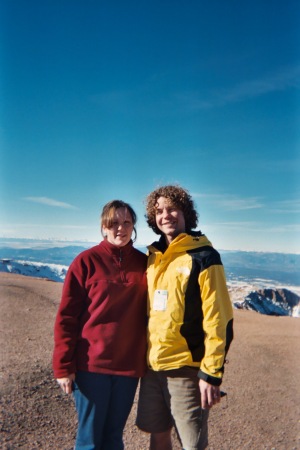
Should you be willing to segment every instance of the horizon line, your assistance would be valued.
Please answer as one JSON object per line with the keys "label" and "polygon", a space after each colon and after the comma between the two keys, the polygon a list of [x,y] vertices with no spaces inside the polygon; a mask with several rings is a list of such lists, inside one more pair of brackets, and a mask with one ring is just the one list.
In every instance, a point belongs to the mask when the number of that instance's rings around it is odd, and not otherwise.
{"label": "horizon line", "polygon": [[[92,240],[84,239],[48,238],[38,238],[16,237],[10,237],[0,236],[0,240],[14,241],[19,241],[30,242],[34,241],[38,243],[46,242],[49,243],[56,243],[54,242],[63,243],[80,243],[93,244],[98,245],[102,240],[96,240],[98,241]],[[256,253],[272,253],[283,254],[300,255],[300,252],[283,251],[269,250],[246,250],[239,248],[240,249],[229,248],[231,249],[222,248],[217,249],[221,252],[233,252]],[[149,244],[141,243],[134,243],[137,248],[143,247],[147,248]],[[1,241],[0,244],[1,246]]]}

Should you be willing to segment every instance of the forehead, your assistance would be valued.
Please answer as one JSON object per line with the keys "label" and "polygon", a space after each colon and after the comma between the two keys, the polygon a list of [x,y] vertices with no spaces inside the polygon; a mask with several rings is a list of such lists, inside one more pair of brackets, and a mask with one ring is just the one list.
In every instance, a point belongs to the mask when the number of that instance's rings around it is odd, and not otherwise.
{"label": "forehead", "polygon": [[165,197],[159,197],[157,200],[156,205],[155,203],[155,208],[158,209],[166,207],[173,207],[175,206],[170,199],[169,199]]}
{"label": "forehead", "polygon": [[127,208],[123,207],[115,209],[112,213],[112,218],[122,220],[126,219],[127,220],[132,220],[131,214],[130,213]]}

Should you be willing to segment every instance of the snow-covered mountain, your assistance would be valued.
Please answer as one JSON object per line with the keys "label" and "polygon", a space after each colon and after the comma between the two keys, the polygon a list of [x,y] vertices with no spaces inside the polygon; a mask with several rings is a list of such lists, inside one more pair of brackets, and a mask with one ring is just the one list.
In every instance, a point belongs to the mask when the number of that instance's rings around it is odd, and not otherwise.
{"label": "snow-covered mountain", "polygon": [[300,296],[293,292],[285,288],[273,289],[268,288],[266,289],[259,289],[255,291],[251,291],[244,299],[242,302],[233,302],[235,308],[241,309],[252,310],[262,314],[280,316],[287,316],[300,317]]}
{"label": "snow-covered mountain", "polygon": [[[225,268],[228,286],[232,302],[235,308],[252,310],[263,314],[274,315],[287,315],[295,317],[300,317],[300,255],[273,253],[243,252],[220,252]],[[8,247],[0,248],[0,272],[9,272],[34,277],[45,278],[49,280],[63,282],[70,263],[78,254],[86,248],[81,246],[66,246],[68,247],[26,248],[21,249]],[[145,252],[145,247],[139,249]]]}
{"label": "snow-covered mountain", "polygon": [[33,277],[44,278],[53,281],[59,282],[63,282],[65,278],[66,273],[68,269],[68,265],[50,264],[52,263],[47,264],[39,262],[28,261],[24,261],[20,260],[18,261],[7,259],[0,259],[0,272],[6,272],[24,275]]}

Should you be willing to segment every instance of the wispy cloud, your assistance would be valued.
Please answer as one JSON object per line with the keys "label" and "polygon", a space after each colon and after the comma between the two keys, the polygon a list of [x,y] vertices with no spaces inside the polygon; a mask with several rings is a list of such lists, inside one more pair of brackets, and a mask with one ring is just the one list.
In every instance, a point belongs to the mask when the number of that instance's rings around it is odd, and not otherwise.
{"label": "wispy cloud", "polygon": [[[300,65],[296,65],[282,68],[276,72],[266,74],[257,79],[244,80],[236,84],[225,88],[221,87],[210,88],[202,86],[201,91],[200,89],[181,91],[176,89],[170,81],[171,74],[165,74],[163,76],[145,80],[144,84],[137,86],[133,89],[96,93],[90,96],[89,100],[109,112],[110,111],[129,114],[153,114],[157,115],[174,114],[184,111],[192,112],[219,107],[257,97],[273,92],[283,91],[289,88],[300,88]],[[164,88],[162,94],[162,86],[170,85],[174,87]]]}
{"label": "wispy cloud", "polygon": [[234,231],[239,231],[264,234],[267,233],[300,233],[300,224],[281,224],[275,225],[269,224],[267,227],[266,224],[262,222],[250,221],[229,221],[227,222],[216,222],[209,224],[205,225],[210,229],[218,229]]}
{"label": "wispy cloud", "polygon": [[[18,229],[32,229],[36,228],[40,230],[41,226],[45,229],[57,229],[57,224],[52,224],[46,223],[42,225],[40,224],[34,223],[24,223],[20,222],[22,223],[16,223],[6,224],[4,225],[8,228],[6,229],[9,230],[13,228]],[[95,230],[95,226],[85,225],[80,225],[67,224],[63,225],[59,225],[59,229],[74,230]]]}
{"label": "wispy cloud", "polygon": [[286,68],[276,73],[260,79],[246,81],[228,90],[221,93],[219,101],[224,103],[240,101],[249,98],[260,96],[271,92],[282,91],[293,86],[299,88],[300,84],[299,80],[300,72],[300,65],[299,66]]}
{"label": "wispy cloud", "polygon": [[300,199],[290,199],[292,200],[287,200],[271,203],[270,208],[271,212],[282,213],[290,213],[299,214],[300,212]]}
{"label": "wispy cloud", "polygon": [[225,89],[216,89],[209,92],[206,89],[205,98],[202,94],[195,92],[190,92],[176,95],[177,101],[186,105],[189,105],[190,110],[199,110],[222,106],[227,104],[234,103],[260,96],[273,92],[277,92],[285,90],[289,88],[300,88],[300,65],[296,66],[283,68],[275,73],[272,73],[258,79],[247,80]]}
{"label": "wispy cloud", "polygon": [[260,225],[258,222],[252,221],[229,221],[225,222],[215,222],[205,225],[211,230],[219,229],[226,230],[235,231],[237,230],[242,231],[240,230],[247,231],[257,231],[260,229]]}
{"label": "wispy cloud", "polygon": [[77,209],[76,207],[70,204],[53,199],[46,197],[25,197],[24,200],[49,206],[54,207],[62,208],[67,209]]}
{"label": "wispy cloud", "polygon": [[263,208],[270,213],[287,214],[289,213],[294,214],[300,214],[300,199],[294,199],[270,202],[266,202],[260,197],[239,197],[234,195],[228,194],[210,194],[192,193],[192,197],[196,199],[200,199],[204,202],[227,211],[233,211],[246,210],[259,209]]}
{"label": "wispy cloud", "polygon": [[[296,224],[282,224],[271,226],[268,229],[268,231],[272,232],[281,233],[300,233],[300,224],[294,223]],[[298,235],[298,239],[299,241],[299,237]]]}
{"label": "wispy cloud", "polygon": [[237,196],[231,195],[207,194],[200,194],[194,193],[191,195],[195,198],[201,198],[208,201],[215,206],[221,207],[226,210],[233,211],[243,210],[258,209],[264,207],[264,205],[259,197],[244,197],[242,198]]}

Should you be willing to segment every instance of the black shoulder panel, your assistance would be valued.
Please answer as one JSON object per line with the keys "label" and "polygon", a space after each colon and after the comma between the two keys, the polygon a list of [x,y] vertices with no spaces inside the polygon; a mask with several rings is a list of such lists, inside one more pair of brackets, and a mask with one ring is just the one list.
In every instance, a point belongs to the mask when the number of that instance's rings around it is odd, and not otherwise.
{"label": "black shoulder panel", "polygon": [[192,265],[185,296],[185,308],[183,322],[180,330],[187,343],[189,349],[192,355],[193,361],[200,362],[204,355],[204,335],[202,323],[203,319],[201,295],[198,279],[200,271],[200,265],[196,263],[196,259],[192,254]]}
{"label": "black shoulder panel", "polygon": [[220,255],[217,250],[210,246],[204,246],[191,250],[187,251],[188,254],[190,254],[194,263],[194,259],[200,270],[200,272],[201,272],[206,269],[213,265],[222,265],[222,263]]}

